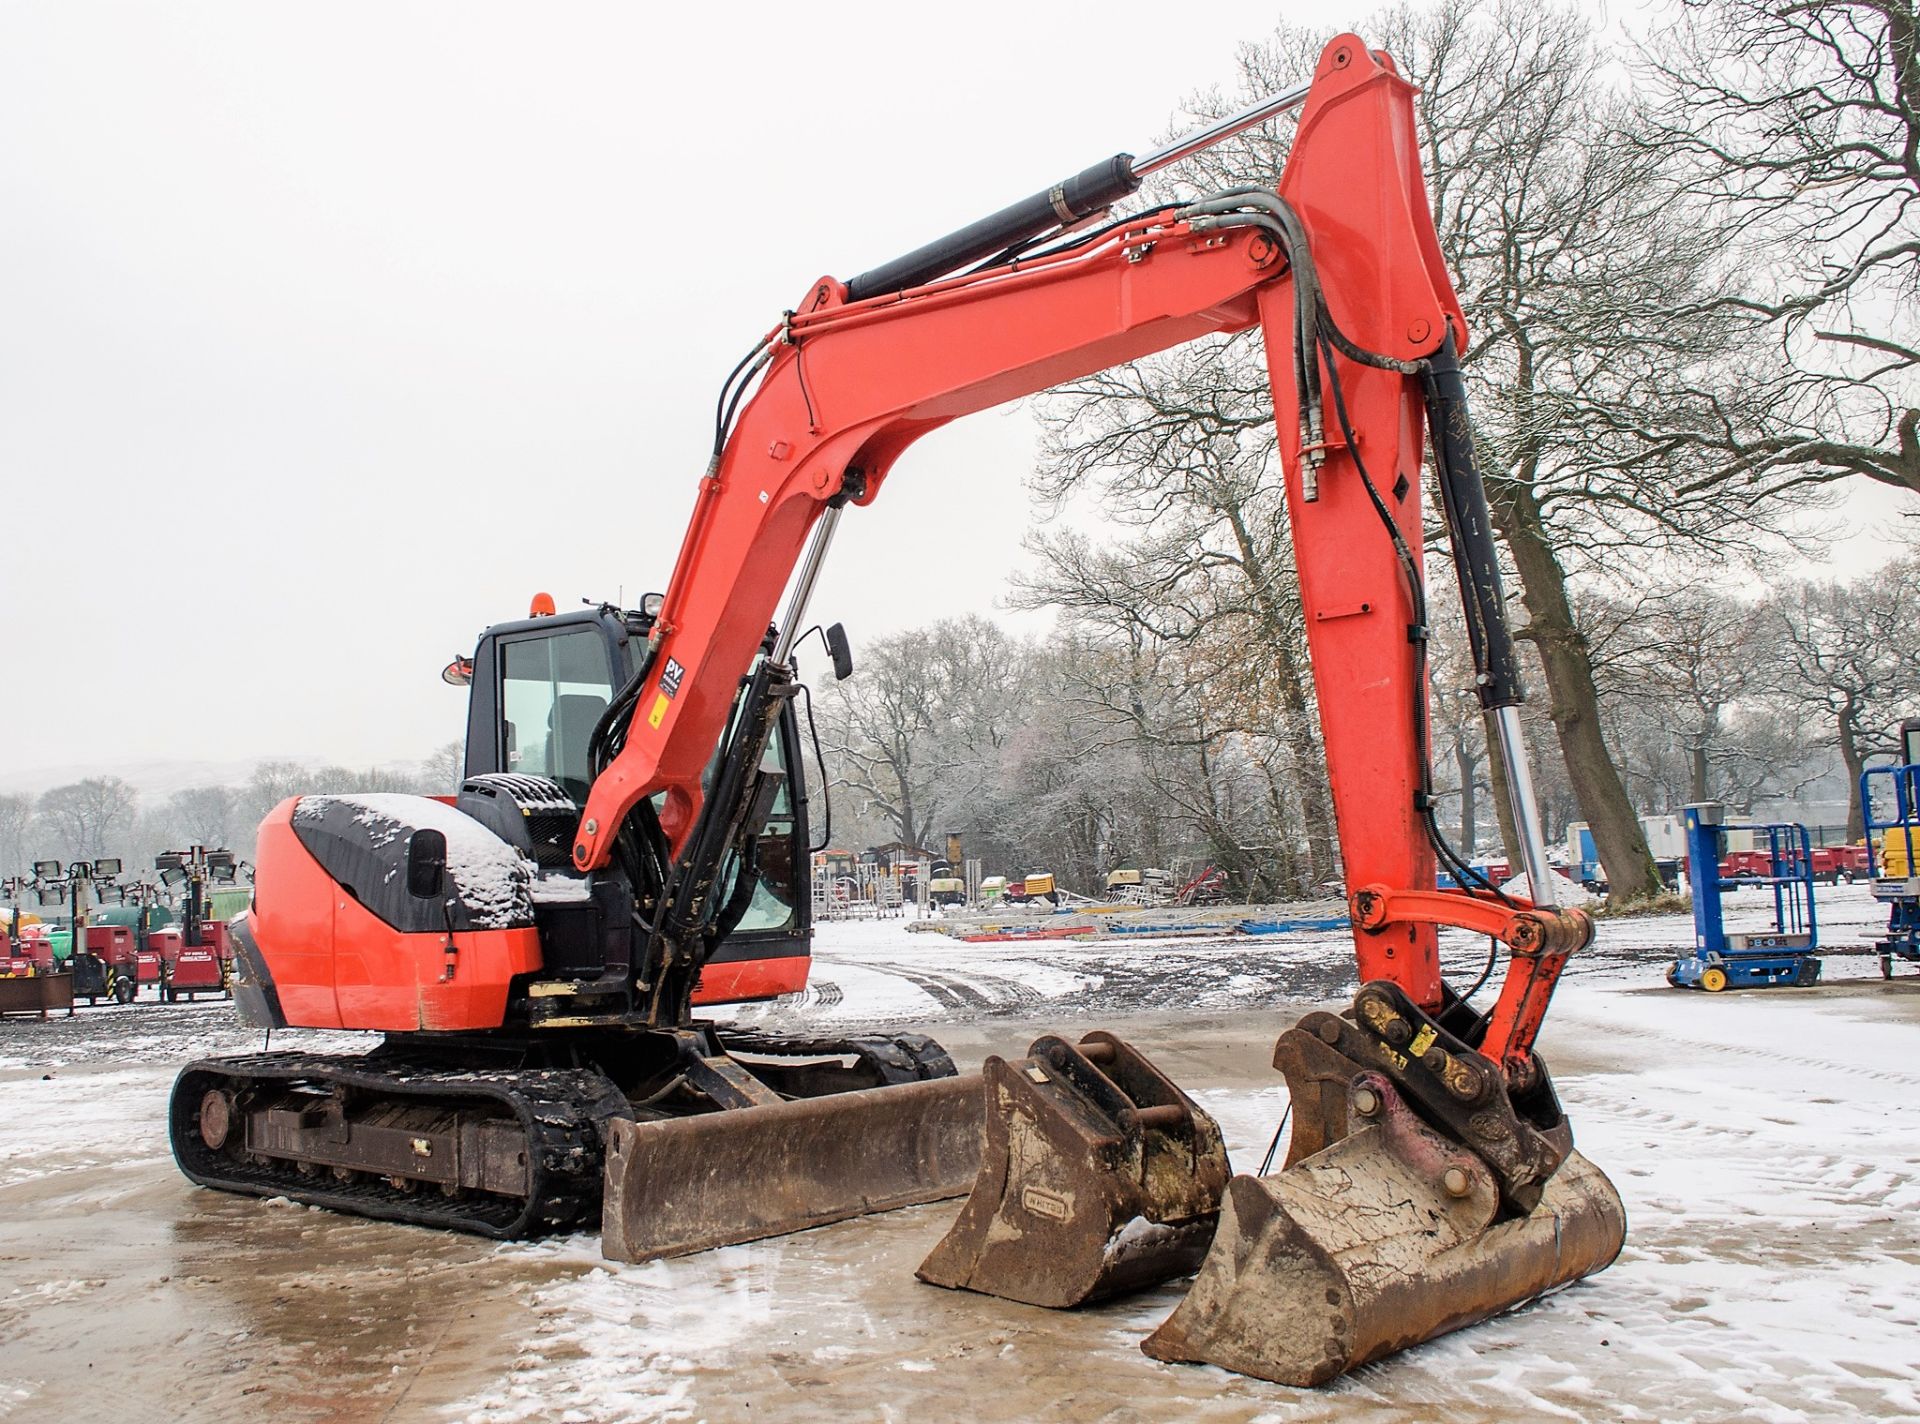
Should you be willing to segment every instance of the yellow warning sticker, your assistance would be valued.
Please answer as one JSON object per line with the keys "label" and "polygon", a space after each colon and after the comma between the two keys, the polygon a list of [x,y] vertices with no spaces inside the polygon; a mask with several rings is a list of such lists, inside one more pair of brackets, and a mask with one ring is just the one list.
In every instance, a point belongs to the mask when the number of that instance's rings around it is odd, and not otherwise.
{"label": "yellow warning sticker", "polygon": [[658,694],[648,716],[648,722],[651,728],[658,729],[661,725],[670,703],[670,698],[663,694]]}
{"label": "yellow warning sticker", "polygon": [[1409,1046],[1410,1057],[1418,1058],[1424,1055],[1429,1047],[1433,1044],[1437,1035],[1432,1025],[1423,1025]]}

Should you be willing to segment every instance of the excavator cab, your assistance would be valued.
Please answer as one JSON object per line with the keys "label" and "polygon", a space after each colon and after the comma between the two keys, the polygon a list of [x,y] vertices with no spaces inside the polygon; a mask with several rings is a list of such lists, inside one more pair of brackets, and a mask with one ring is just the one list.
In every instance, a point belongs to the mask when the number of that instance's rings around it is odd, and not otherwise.
{"label": "excavator cab", "polygon": [[593,729],[619,687],[634,672],[633,650],[643,642],[652,622],[643,614],[603,605],[495,625],[482,634],[472,661],[465,763],[466,775],[507,772],[553,779],[577,804],[584,802],[592,780],[588,749]]}
{"label": "excavator cab", "polygon": [[[568,853],[579,814],[593,781],[590,747],[594,731],[618,691],[634,674],[655,621],[652,613],[602,604],[488,627],[463,670],[470,687],[462,808],[491,823],[486,807],[473,804],[489,792],[512,788],[499,777],[535,778],[559,788],[568,803],[553,820],[546,844],[527,846],[548,880],[577,880]],[[765,999],[805,989],[812,936],[808,802],[800,730],[794,707],[783,705],[762,759],[762,769],[776,784],[750,856],[730,857],[720,872],[719,899],[731,901],[742,871],[754,877],[738,921],[707,963],[692,1001],[698,1005]],[[550,962],[567,946],[582,946],[589,957],[605,937],[600,924],[586,925],[592,906],[562,886],[550,886],[551,900],[534,894]],[[581,971],[594,967],[567,953],[566,967]],[[511,824],[499,828],[516,840]]]}

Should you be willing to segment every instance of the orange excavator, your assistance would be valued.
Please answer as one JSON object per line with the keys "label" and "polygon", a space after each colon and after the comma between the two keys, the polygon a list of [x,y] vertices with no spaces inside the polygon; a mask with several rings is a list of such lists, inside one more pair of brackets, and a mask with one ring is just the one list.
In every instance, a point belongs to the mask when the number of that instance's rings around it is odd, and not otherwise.
{"label": "orange excavator", "polygon": [[[1061,1308],[1199,1270],[1187,1299],[1144,1345],[1150,1353],[1308,1385],[1604,1267],[1625,1238],[1619,1197],[1573,1144],[1535,1041],[1561,966],[1593,933],[1584,912],[1557,906],[1516,713],[1522,696],[1457,357],[1468,333],[1433,234],[1407,82],[1351,34],[1327,46],[1312,80],[1141,158],[1121,154],[870,273],[818,280],[728,377],[684,541],[663,597],[500,625],[449,672],[471,683],[466,779],[457,798],[306,796],[283,802],[261,827],[254,910],[234,927],[243,1009],[263,1025],[380,1030],[382,1045],[361,1057],[272,1052],[188,1064],[169,1109],[176,1159],[197,1183],[508,1237],[601,1221],[608,1256],[646,1260],[970,1191],[966,1205],[919,1273],[928,1281]],[[951,420],[1204,335],[1257,329],[1263,334],[1362,987],[1346,1012],[1308,1014],[1275,1048],[1293,1100],[1289,1160],[1279,1173],[1233,1175],[1213,1120],[1139,1052],[1110,1034],[1041,1039],[1028,1057],[965,1076],[926,1038],[774,1039],[698,1018],[696,1006],[799,988],[807,967],[806,810],[794,657],[817,576],[844,511],[872,503],[912,442]],[[1502,746],[1532,901],[1483,882],[1439,834],[1430,787],[1422,505],[1429,450],[1489,722]],[[1150,172],[1290,109],[1299,126],[1281,183],[1111,214]],[[1485,1009],[1442,981],[1436,933],[1451,925],[1507,947],[1505,979]],[[1463,889],[1435,889],[1440,864]]]}

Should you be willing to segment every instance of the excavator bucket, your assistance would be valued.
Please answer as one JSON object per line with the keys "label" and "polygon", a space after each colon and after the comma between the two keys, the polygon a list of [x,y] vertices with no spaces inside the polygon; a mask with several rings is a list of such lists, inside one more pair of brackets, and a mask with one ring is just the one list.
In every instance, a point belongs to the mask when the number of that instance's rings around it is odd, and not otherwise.
{"label": "excavator bucket", "polygon": [[1602,1173],[1570,1147],[1528,1211],[1514,1213],[1486,1161],[1428,1128],[1380,1073],[1362,1072],[1350,1079],[1346,1133],[1272,1177],[1236,1176],[1229,1185],[1213,1247],[1187,1297],[1141,1347],[1148,1355],[1171,1362],[1204,1362],[1290,1386],[1315,1386],[1370,1361],[1498,1313],[1608,1266],[1623,1246],[1626,1224],[1621,1199]]}
{"label": "excavator bucket", "polygon": [[639,1262],[794,1232],[857,1216],[958,1196],[974,1178],[980,1162],[982,1084],[979,1075],[962,1075],[651,1121],[614,1120],[609,1124],[603,1200],[602,1251],[610,1259]]}
{"label": "excavator bucket", "polygon": [[974,1189],[951,1230],[917,1270],[921,1280],[951,1288],[964,1288],[1040,1306],[1067,1307],[1192,1273],[1208,1251],[1230,1169],[1219,1129],[1212,1119],[1130,1046],[1110,1034],[1095,1032],[1074,1046],[1055,1036],[1041,1037],[1018,1063],[991,1056],[986,1063],[985,1139]]}

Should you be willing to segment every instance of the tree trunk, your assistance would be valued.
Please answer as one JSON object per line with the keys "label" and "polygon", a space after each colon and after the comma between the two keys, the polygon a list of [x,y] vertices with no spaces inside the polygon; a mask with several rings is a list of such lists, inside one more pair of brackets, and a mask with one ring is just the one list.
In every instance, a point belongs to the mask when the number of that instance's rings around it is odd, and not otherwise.
{"label": "tree trunk", "polygon": [[1589,826],[1609,884],[1610,899],[1623,903],[1648,898],[1660,893],[1662,884],[1637,817],[1603,737],[1588,645],[1574,624],[1563,571],[1548,540],[1531,488],[1523,481],[1503,481],[1491,491],[1494,518],[1514,558],[1530,623],[1524,635],[1534,643],[1543,664],[1550,700],[1550,714],[1577,801]]}
{"label": "tree trunk", "polygon": [[1490,715],[1483,718],[1488,755],[1490,794],[1510,874],[1519,874],[1524,867],[1517,830],[1513,820],[1504,755]]}
{"label": "tree trunk", "polygon": [[1861,798],[1860,780],[1864,767],[1865,755],[1859,745],[1859,728],[1860,706],[1850,697],[1843,705],[1836,719],[1840,751],[1848,780],[1848,808],[1847,838],[1850,843],[1859,841],[1864,835],[1864,810]]}
{"label": "tree trunk", "polygon": [[1473,756],[1467,737],[1463,734],[1455,744],[1454,758],[1460,783],[1460,817],[1456,849],[1462,857],[1471,862],[1477,837],[1477,804],[1474,774],[1478,759]]}

